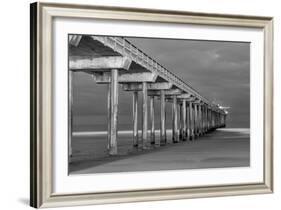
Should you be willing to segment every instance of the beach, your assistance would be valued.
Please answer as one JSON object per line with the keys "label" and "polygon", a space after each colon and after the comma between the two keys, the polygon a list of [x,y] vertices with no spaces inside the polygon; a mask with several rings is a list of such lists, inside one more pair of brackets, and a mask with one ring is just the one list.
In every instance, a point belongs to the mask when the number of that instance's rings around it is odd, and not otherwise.
{"label": "beach", "polygon": [[[118,133],[118,156],[109,156],[107,150],[107,141],[106,132],[74,132],[73,137],[73,161],[69,166],[69,170],[70,174],[81,174],[98,173],[121,172],[146,171],[169,170],[192,169],[211,168],[234,167],[246,167],[250,166],[250,130],[247,128],[223,128],[207,134],[192,141],[184,141],[174,144],[171,140],[171,130],[167,130],[167,145],[159,147],[153,147],[148,150],[135,149],[132,145],[132,133],[129,131],[122,131]],[[156,131],[156,138],[159,139],[159,131]],[[141,139],[141,133],[139,133]]]}

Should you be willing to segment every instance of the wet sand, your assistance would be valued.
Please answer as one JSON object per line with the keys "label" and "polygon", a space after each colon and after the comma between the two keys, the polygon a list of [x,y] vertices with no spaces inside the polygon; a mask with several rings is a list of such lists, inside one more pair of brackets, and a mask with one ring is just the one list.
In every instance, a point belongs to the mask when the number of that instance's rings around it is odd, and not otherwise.
{"label": "wet sand", "polygon": [[[132,134],[125,132],[119,134],[118,142],[119,156],[108,156],[106,146],[107,141],[105,133],[95,134],[94,136],[90,133],[85,133],[75,134],[73,138],[73,161],[69,166],[70,174],[81,174],[96,173],[119,172],[146,171],[166,170],[189,169],[211,168],[232,167],[245,167],[250,165],[250,136],[249,129],[219,129],[213,132],[207,134],[193,141],[184,141],[174,144],[171,141],[171,131],[167,131],[168,144],[160,147],[144,151],[134,149],[132,146]],[[159,139],[159,133],[157,132],[155,137]]]}

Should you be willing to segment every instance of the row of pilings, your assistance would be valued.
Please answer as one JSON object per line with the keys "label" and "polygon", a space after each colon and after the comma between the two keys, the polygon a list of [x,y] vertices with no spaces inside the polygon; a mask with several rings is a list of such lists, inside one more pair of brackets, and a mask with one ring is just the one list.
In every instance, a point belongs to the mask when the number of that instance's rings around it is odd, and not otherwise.
{"label": "row of pilings", "polygon": [[[132,88],[132,82],[129,89],[124,82],[122,85],[123,89],[131,92],[132,96],[132,108],[133,106],[132,121],[133,132],[132,139],[132,145],[137,148],[140,148],[144,150],[162,146],[167,144],[167,133],[166,120],[172,120],[172,142],[175,143],[188,140],[193,141],[201,136],[218,128],[226,126],[226,114],[215,110],[207,104],[189,95],[187,96],[181,92],[174,91],[178,89],[152,90],[147,86],[152,87],[151,83],[141,82],[136,88]],[[118,70],[112,70],[110,82],[107,83],[107,119],[108,129],[107,133],[108,146],[107,146],[109,155],[118,155],[118,125],[118,103],[119,95]],[[160,100],[160,138],[156,138],[155,131],[155,104],[155,100]],[[73,102],[73,79],[74,71],[69,71],[69,108],[72,110]],[[172,119],[166,119],[167,103],[172,103]],[[70,131],[70,135],[72,135],[73,119],[72,112],[70,110],[69,115],[70,123],[69,127]],[[140,117],[142,118],[141,128],[139,130],[138,119]],[[72,151],[71,140],[69,143],[69,147],[70,157]],[[139,114],[138,109],[142,109],[142,116],[138,116]],[[139,104],[139,97],[142,97],[141,104]],[[137,132],[141,129],[141,134],[141,135]]]}
{"label": "row of pilings", "polygon": [[[226,123],[226,117],[227,113],[217,105],[210,102],[203,97],[186,83],[146,54],[137,48],[125,39],[118,37],[70,35],[69,40],[68,91],[68,117],[69,155],[72,156],[72,147],[71,140],[73,129],[73,75],[76,72],[84,72],[92,75],[97,84],[107,84],[107,125],[108,155],[118,155],[118,118],[119,90],[120,86],[125,91],[131,92],[133,98],[132,103],[133,110],[132,117],[133,134],[132,137],[132,146],[145,150],[167,144],[167,134],[166,121],[171,119],[166,119],[166,103],[172,103],[172,141],[175,143],[186,140],[193,140],[203,135],[220,127],[224,127]],[[155,100],[160,100],[160,138],[155,138]],[[141,136],[138,135],[138,117],[142,118],[141,131]],[[142,104],[137,103],[140,96],[142,97]],[[142,116],[137,115],[140,108],[142,111]]]}

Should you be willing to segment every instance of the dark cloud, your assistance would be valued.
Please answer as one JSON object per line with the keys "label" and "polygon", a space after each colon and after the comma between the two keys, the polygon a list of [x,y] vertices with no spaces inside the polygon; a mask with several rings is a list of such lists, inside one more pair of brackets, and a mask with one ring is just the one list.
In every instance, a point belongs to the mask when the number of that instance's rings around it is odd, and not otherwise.
{"label": "dark cloud", "polygon": [[[228,119],[228,127],[249,127],[250,113],[250,43],[226,42],[208,41],[186,40],[157,39],[139,38],[126,38],[131,42],[189,84],[201,94],[210,100],[223,105],[231,107]],[[74,113],[77,117],[78,115],[101,116],[106,116],[107,111],[106,106],[106,85],[96,85],[92,77],[86,74],[80,73],[76,73],[74,81],[75,88],[74,97]],[[131,94],[120,90],[119,107],[119,124],[120,129],[128,129],[131,125],[131,108],[132,98]],[[96,124],[106,124],[106,117],[99,117]],[[156,110],[156,120],[160,120],[158,110]],[[91,120],[92,127],[95,127],[95,121]],[[170,109],[167,116],[170,117]],[[157,102],[156,106],[160,105]]]}

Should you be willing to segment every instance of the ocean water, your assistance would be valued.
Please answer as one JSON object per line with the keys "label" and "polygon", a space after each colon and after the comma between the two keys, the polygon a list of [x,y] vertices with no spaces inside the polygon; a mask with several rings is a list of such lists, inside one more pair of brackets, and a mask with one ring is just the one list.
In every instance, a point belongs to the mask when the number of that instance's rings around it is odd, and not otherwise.
{"label": "ocean water", "polygon": [[[73,131],[72,144],[73,160],[76,161],[86,160],[93,159],[100,159],[108,156],[107,143],[107,131],[94,131],[87,130],[83,131]],[[119,130],[117,140],[118,149],[118,153],[124,155],[129,154],[133,149],[133,130]],[[250,128],[222,128],[218,130],[224,134],[219,136],[219,138],[224,139],[234,139],[232,140],[244,138],[246,139],[249,138],[250,132]],[[167,140],[167,144],[172,144],[172,132],[171,128],[166,130]],[[155,130],[155,142],[160,141],[160,130]],[[142,132],[143,131],[139,130],[138,135],[139,144],[141,144]],[[150,130],[148,130],[148,139],[150,139]],[[234,133],[236,135],[231,135]]]}
{"label": "ocean water", "polygon": [[[107,145],[107,131],[73,131],[72,144],[73,160],[78,161],[92,159],[98,159],[103,158],[108,156]],[[130,153],[133,149],[133,131],[124,130],[122,131],[118,131],[117,143],[118,147],[118,153],[124,155]],[[167,143],[172,143],[172,130],[166,130],[167,138]],[[155,141],[160,141],[160,131],[156,129],[155,134]],[[141,145],[141,141],[142,133],[139,129],[138,136],[139,144]],[[150,140],[150,130],[148,130],[148,137]]]}

